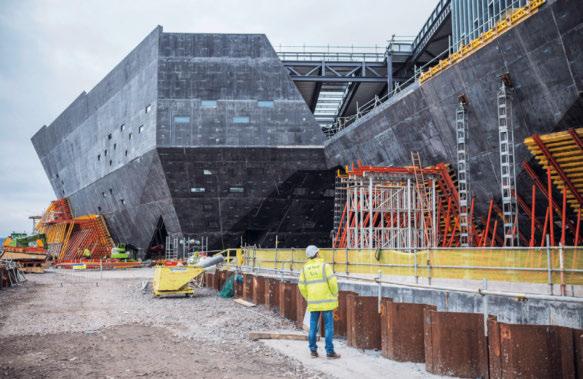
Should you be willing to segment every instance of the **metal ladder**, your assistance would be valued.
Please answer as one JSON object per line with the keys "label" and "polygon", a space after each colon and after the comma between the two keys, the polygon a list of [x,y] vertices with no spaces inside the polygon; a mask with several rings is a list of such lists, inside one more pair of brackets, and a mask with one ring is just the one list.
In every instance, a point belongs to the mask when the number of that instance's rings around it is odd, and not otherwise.
{"label": "metal ladder", "polygon": [[518,246],[519,243],[518,238],[517,207],[515,194],[516,188],[515,184],[516,180],[514,156],[514,136],[512,124],[511,98],[509,89],[504,80],[497,94],[498,120],[500,159],[502,204],[503,218],[504,246]]}
{"label": "metal ladder", "polygon": [[333,235],[335,236],[338,232],[341,226],[340,223],[341,223],[342,215],[346,206],[346,189],[342,179],[339,175],[337,175],[335,181],[334,209],[334,216]]}
{"label": "metal ladder", "polygon": [[421,160],[419,152],[411,151],[411,157],[414,171],[416,186],[416,190],[420,200],[423,214],[423,219],[425,223],[424,228],[424,237],[426,246],[431,246],[431,235],[433,234],[428,231],[432,230],[431,199],[425,181],[422,169]]}
{"label": "metal ladder", "polygon": [[179,238],[176,236],[171,235],[166,237],[165,254],[165,259],[168,260],[177,260],[178,256],[178,252]]}
{"label": "metal ladder", "polygon": [[461,248],[470,246],[469,235],[469,214],[468,210],[469,188],[469,174],[467,158],[467,119],[465,103],[461,99],[456,111],[457,153],[458,184],[459,204],[459,217],[460,233],[459,235]]}

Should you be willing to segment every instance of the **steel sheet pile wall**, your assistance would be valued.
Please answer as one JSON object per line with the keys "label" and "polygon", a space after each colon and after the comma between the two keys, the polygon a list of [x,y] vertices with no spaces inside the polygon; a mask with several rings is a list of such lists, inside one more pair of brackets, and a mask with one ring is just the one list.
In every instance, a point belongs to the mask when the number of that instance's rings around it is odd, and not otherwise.
{"label": "steel sheet pile wall", "polygon": [[253,287],[254,282],[253,280],[254,276],[250,274],[244,274],[243,277],[243,298],[248,301],[252,301],[253,299],[253,292],[254,294]]}
{"label": "steel sheet pile wall", "polygon": [[265,278],[261,276],[254,276],[253,279],[253,294],[252,299],[253,303],[258,304],[265,304]]}
{"label": "steel sheet pile wall", "polygon": [[[296,287],[296,291],[295,295],[296,301],[296,325],[301,328],[303,328],[303,324],[304,318],[307,308],[307,303],[303,296],[301,294],[297,286]],[[336,327],[336,322],[335,324],[335,329]]]}
{"label": "steel sheet pile wall", "polygon": [[375,297],[370,297],[360,296],[354,293],[349,293],[347,296],[347,345],[353,347],[363,349],[381,349],[381,331],[380,316],[378,312],[378,299]]}
{"label": "steel sheet pile wall", "polygon": [[279,289],[280,281],[276,279],[272,278],[266,278],[265,289],[265,304],[272,310],[278,312],[279,310]]}
{"label": "steel sheet pile wall", "polygon": [[296,303],[297,284],[283,281],[279,283],[279,312],[282,317],[295,321],[297,320]]}
{"label": "steel sheet pile wall", "polygon": [[[334,311],[335,327],[335,337],[346,335],[347,345],[360,349],[382,349],[382,357],[403,362],[425,362],[426,370],[434,374],[467,377],[511,378],[516,377],[541,377],[574,378],[583,376],[583,330],[557,326],[508,324],[499,322],[492,316],[488,316],[487,325],[488,338],[484,326],[484,314],[474,313],[438,311],[436,306],[419,303],[396,302],[386,297],[381,298],[381,311],[379,315],[378,303],[379,298],[375,296],[362,296],[355,292],[339,291],[339,307]],[[296,283],[288,279],[246,273],[244,283],[253,283],[251,300],[258,305],[264,304],[268,308],[276,311],[283,317],[295,322],[298,327],[302,326],[307,302],[301,296]],[[207,273],[206,286],[213,286],[212,274]],[[223,273],[216,272],[215,277],[229,276]],[[324,330],[321,322],[320,331]]]}
{"label": "steel sheet pile wall", "polygon": [[214,274],[209,272],[206,272],[204,276],[204,285],[207,287],[213,287],[214,279]]}
{"label": "steel sheet pile wall", "polygon": [[482,314],[443,312],[438,312],[427,308],[424,312],[425,355],[426,371],[440,375],[447,375],[465,377],[488,377],[488,369],[487,342],[484,332],[484,323]]}
{"label": "steel sheet pile wall", "polygon": [[353,292],[343,291],[339,291],[338,302],[338,308],[334,312],[334,332],[336,336],[346,337],[347,333],[347,308],[348,310],[347,298],[348,294],[357,295]]}
{"label": "steel sheet pile wall", "polygon": [[397,303],[385,298],[382,303],[381,320],[382,355],[387,358],[398,361],[425,362],[424,312],[430,310],[436,310],[437,307],[423,304]]}
{"label": "steel sheet pile wall", "polygon": [[583,376],[583,362],[581,352],[583,337],[583,331],[563,327],[540,325],[520,325],[499,323],[491,319],[488,324],[489,336],[490,378],[536,377],[543,378],[574,378]]}

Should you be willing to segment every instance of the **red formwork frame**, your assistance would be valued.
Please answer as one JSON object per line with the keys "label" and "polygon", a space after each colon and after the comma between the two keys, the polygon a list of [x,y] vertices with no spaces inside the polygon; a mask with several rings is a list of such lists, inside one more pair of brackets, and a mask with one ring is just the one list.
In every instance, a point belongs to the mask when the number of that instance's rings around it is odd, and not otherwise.
{"label": "red formwork frame", "polygon": [[[457,209],[459,209],[459,199],[456,187],[449,173],[447,164],[438,164],[437,165],[420,169],[424,175],[432,175],[437,177],[436,183],[438,188],[442,194],[439,198],[436,205],[438,218],[445,214],[443,207],[444,202],[443,199],[447,198],[448,207],[445,225],[443,235],[441,233],[439,225],[436,225],[437,237],[437,243],[441,242],[444,247],[453,243],[449,234],[450,229],[456,230],[455,222],[452,223],[451,214],[455,214]],[[401,167],[388,167],[366,166],[357,161],[356,165],[345,166],[345,175],[350,176],[363,176],[367,173],[381,173],[392,174],[415,175],[415,169],[413,166]],[[336,248],[342,248],[346,247],[346,224],[349,223],[353,227],[357,225],[360,221],[355,219],[344,207],[341,217],[339,227],[333,239],[333,246]],[[378,214],[371,220],[368,213],[363,221],[363,225],[367,225],[370,223],[376,224],[384,221],[378,217]],[[471,229],[475,236],[476,230],[475,225]]]}
{"label": "red formwork frame", "polygon": [[[525,160],[522,164],[522,169],[526,172],[538,189],[540,193],[542,193],[547,200],[550,200],[551,205],[552,203],[552,208],[557,215],[561,216],[562,211],[558,203],[551,198],[549,199],[548,192],[548,188],[540,179],[533,169]],[[571,220],[567,219],[566,223],[569,230],[574,234],[575,232],[575,226]]]}

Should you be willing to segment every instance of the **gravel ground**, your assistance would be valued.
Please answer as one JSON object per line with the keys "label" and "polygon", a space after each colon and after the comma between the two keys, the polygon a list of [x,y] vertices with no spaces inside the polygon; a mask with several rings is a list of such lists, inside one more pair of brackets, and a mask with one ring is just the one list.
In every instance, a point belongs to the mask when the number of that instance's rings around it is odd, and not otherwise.
{"label": "gravel ground", "polygon": [[202,288],[194,298],[155,298],[149,293],[142,293],[142,282],[152,277],[152,269],[135,269],[124,271],[74,273],[70,271],[51,272],[39,275],[28,275],[28,281],[23,286],[0,292],[0,375],[13,378],[22,377],[162,377],[325,377],[323,373],[305,368],[301,363],[263,344],[251,341],[247,337],[248,331],[263,330],[294,330],[293,324],[262,307],[246,308],[226,299],[219,298],[212,290]]}

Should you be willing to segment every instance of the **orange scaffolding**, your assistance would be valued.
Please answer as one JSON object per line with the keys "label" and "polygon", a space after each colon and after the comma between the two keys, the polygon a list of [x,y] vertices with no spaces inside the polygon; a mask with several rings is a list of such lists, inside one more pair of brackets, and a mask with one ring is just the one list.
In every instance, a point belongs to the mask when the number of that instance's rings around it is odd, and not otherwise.
{"label": "orange scaffolding", "polygon": [[88,250],[92,259],[104,259],[109,257],[114,244],[109,232],[104,218],[99,215],[88,215],[77,217],[73,217],[69,204],[67,199],[59,199],[52,202],[44,213],[36,227],[37,231],[46,235],[47,239],[49,254],[59,261],[68,261],[84,258],[84,252]]}

